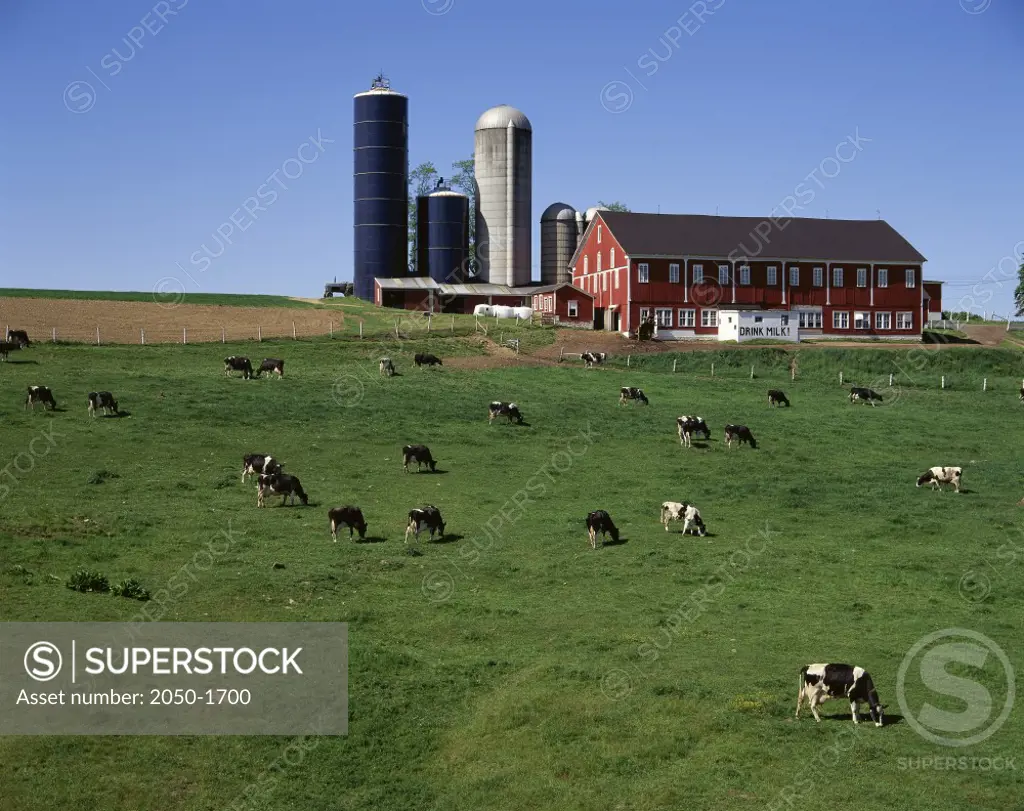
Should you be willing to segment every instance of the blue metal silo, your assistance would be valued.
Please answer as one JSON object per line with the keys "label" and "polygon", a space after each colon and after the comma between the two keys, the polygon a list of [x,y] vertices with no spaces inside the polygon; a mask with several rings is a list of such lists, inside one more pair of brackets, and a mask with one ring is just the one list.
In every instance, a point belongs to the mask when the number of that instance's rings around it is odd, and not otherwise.
{"label": "blue metal silo", "polygon": [[465,282],[468,273],[469,247],[469,199],[464,195],[453,191],[445,185],[442,177],[432,193],[417,198],[417,273],[431,278],[440,283],[452,284]]}

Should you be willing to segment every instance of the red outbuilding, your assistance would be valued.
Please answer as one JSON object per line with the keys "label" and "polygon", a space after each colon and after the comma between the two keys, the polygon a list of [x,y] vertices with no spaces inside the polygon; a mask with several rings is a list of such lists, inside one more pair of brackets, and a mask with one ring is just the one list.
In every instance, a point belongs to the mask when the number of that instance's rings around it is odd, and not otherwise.
{"label": "red outbuilding", "polygon": [[555,323],[589,327],[593,325],[594,303],[594,296],[568,283],[538,287],[532,290],[531,306],[535,313],[539,313],[545,317],[551,317]]}

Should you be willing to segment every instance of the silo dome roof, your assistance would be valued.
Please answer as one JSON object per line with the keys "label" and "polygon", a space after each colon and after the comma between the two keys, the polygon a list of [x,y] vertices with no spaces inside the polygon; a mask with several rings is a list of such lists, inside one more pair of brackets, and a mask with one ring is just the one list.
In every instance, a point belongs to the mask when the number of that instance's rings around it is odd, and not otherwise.
{"label": "silo dome roof", "polygon": [[508,105],[499,105],[489,109],[482,114],[476,123],[475,130],[492,129],[496,128],[505,129],[511,123],[513,127],[523,129],[532,132],[532,127],[528,118],[519,110]]}
{"label": "silo dome roof", "polygon": [[541,218],[541,222],[554,220],[565,221],[575,221],[577,213],[573,207],[565,203],[557,202],[547,207],[543,213]]}
{"label": "silo dome roof", "polygon": [[598,211],[606,211],[610,210],[606,207],[600,206],[595,206],[587,210],[585,216],[588,223],[594,216]]}

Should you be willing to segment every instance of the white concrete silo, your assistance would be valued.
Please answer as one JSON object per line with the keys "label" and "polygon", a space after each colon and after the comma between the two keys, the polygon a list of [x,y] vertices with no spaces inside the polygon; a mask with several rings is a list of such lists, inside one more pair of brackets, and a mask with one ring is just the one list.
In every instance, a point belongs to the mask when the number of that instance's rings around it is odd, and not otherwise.
{"label": "white concrete silo", "polygon": [[532,127],[524,113],[508,105],[498,105],[481,114],[475,126],[476,234],[476,255],[479,263],[481,281],[512,286],[525,286],[531,283]]}
{"label": "white concrete silo", "polygon": [[577,219],[578,213],[571,205],[559,202],[547,207],[541,216],[541,283],[545,285],[566,283],[571,281],[570,264],[578,243]]}

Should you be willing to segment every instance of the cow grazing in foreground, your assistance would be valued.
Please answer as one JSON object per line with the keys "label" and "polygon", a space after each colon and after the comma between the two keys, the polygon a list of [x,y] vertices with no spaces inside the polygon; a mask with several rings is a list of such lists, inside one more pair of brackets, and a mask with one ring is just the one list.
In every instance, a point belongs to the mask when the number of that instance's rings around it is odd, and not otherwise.
{"label": "cow grazing in foreground", "polygon": [[258,492],[257,507],[263,507],[266,495],[283,495],[281,507],[291,498],[291,502],[294,506],[296,496],[304,506],[308,504],[308,496],[304,491],[298,478],[292,475],[281,473],[267,474],[263,473],[258,475]]}
{"label": "cow grazing in foreground", "polygon": [[119,414],[118,402],[114,398],[111,392],[92,392],[88,394],[88,411],[91,416],[95,417],[98,410],[102,410],[106,414],[110,412],[115,414]]}
{"label": "cow grazing in foreground", "polygon": [[510,424],[515,421],[519,424],[523,424],[523,418],[519,409],[516,403],[507,403],[496,401],[489,404],[488,411],[488,420],[490,425],[496,417],[506,416]]}
{"label": "cow grazing in foreground", "polygon": [[869,388],[857,387],[852,387],[849,397],[851,403],[858,401],[870,403],[871,406],[874,407],[874,401],[883,401],[883,397]]}
{"label": "cow grazing in foreground", "polygon": [[29,386],[27,390],[28,391],[25,407],[30,407],[34,410],[35,404],[39,403],[43,404],[44,410],[47,404],[52,410],[56,410],[56,403],[52,392],[48,387],[42,386]]}
{"label": "cow grazing in foreground", "polygon": [[619,405],[623,405],[628,401],[641,402],[646,405],[650,405],[648,399],[642,389],[633,387],[621,387]]}
{"label": "cow grazing in foreground", "polygon": [[757,449],[757,443],[747,426],[730,424],[725,427],[725,439],[727,447],[731,448],[733,441],[737,441],[737,447],[744,442],[748,443],[752,449]]}
{"label": "cow grazing in foreground", "polygon": [[263,474],[273,474],[282,472],[283,465],[276,461],[272,456],[265,454],[246,454],[243,458],[243,465],[242,482],[244,483],[247,476]]}
{"label": "cow grazing in foreground", "polygon": [[382,358],[379,362],[379,369],[380,375],[388,377],[395,375],[395,368],[393,363],[390,358]]}
{"label": "cow grazing in foreground", "polygon": [[683,521],[682,535],[692,531],[699,536],[706,536],[707,530],[699,511],[695,506],[684,502],[663,502],[661,510],[661,520],[667,532],[669,528],[669,523],[673,521]]}
{"label": "cow grazing in foreground", "polygon": [[436,462],[432,457],[431,453],[428,447],[423,445],[407,445],[402,448],[403,462],[403,466],[406,472],[409,473],[409,466],[411,462],[416,462],[419,471],[425,463],[430,467],[431,472],[436,472]]}
{"label": "cow grazing in foreground", "polygon": [[705,440],[709,440],[711,436],[711,432],[704,419],[698,416],[689,416],[685,415],[677,418],[677,429],[681,445],[691,448],[691,438],[694,433],[703,433]]}
{"label": "cow grazing in foreground", "polygon": [[857,708],[860,701],[868,705],[871,718],[879,728],[883,725],[883,708],[871,677],[863,668],[842,664],[822,664],[807,665],[800,670],[798,700],[796,714],[798,719],[803,701],[806,698],[816,722],[821,722],[817,707],[826,700],[845,697],[849,700],[854,724],[859,723]]}
{"label": "cow grazing in foreground", "polygon": [[262,362],[259,368],[255,373],[255,377],[259,377],[263,372],[272,373],[276,373],[279,378],[283,378],[284,360],[273,358],[265,358]]}
{"label": "cow grazing in foreground", "polygon": [[605,361],[607,354],[603,352],[583,352],[580,359],[584,362],[586,368],[591,368],[595,365],[599,365]]}
{"label": "cow grazing in foreground", "polygon": [[224,369],[225,375],[230,375],[232,371],[241,371],[243,374],[243,379],[249,379],[253,377],[253,369],[250,361],[247,357],[231,356],[224,359],[225,367]]}
{"label": "cow grazing in foreground", "polygon": [[789,408],[790,402],[782,390],[769,390],[767,393],[769,406],[773,406],[777,407],[783,405]]}
{"label": "cow grazing in foreground", "polygon": [[412,509],[408,515],[408,522],[404,539],[407,544],[411,533],[418,540],[420,532],[429,531],[430,540],[433,540],[435,532],[439,533],[439,538],[444,538],[445,523],[437,506],[429,505],[424,507]]}
{"label": "cow grazing in foreground", "polygon": [[7,337],[7,341],[9,342],[18,344],[21,348],[29,347],[31,344],[26,331],[22,330],[8,330]]}
{"label": "cow grazing in foreground", "polygon": [[1019,396],[1021,401],[1024,401],[1024,387],[1020,388],[1020,392]]}
{"label": "cow grazing in foreground", "polygon": [[[602,510],[591,511],[587,516],[586,523],[590,544],[593,549],[597,549],[597,537],[599,532],[602,536],[610,535],[616,544],[619,540],[619,531],[606,511]],[[604,542],[602,538],[602,546]]]}
{"label": "cow grazing in foreground", "polygon": [[443,365],[441,359],[430,353],[417,353],[414,357],[415,366],[419,367],[425,365],[430,366],[439,365]]}
{"label": "cow grazing in foreground", "polygon": [[337,542],[337,530],[346,528],[350,529],[350,539],[354,538],[353,531],[358,532],[360,540],[364,539],[367,526],[360,508],[353,506],[343,506],[330,509],[328,514],[333,542]]}
{"label": "cow grazing in foreground", "polygon": [[936,489],[941,490],[941,484],[951,484],[956,492],[960,492],[962,468],[958,467],[945,467],[937,466],[931,468],[918,478],[916,487],[920,487],[924,484],[929,483]]}
{"label": "cow grazing in foreground", "polygon": [[5,342],[0,342],[0,360],[6,361],[8,357],[9,352],[14,351],[19,351],[23,346],[17,342],[3,341]]}

